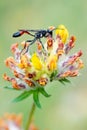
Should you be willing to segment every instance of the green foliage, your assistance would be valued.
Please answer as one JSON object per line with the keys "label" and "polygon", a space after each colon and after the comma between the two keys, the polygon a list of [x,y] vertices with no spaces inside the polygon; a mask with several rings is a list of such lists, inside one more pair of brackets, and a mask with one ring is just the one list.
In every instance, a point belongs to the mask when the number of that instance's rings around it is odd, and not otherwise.
{"label": "green foliage", "polygon": [[[10,86],[4,86],[4,88],[10,90],[14,90],[18,91],[18,89],[13,88]],[[20,90],[19,89],[19,91],[20,91]]]}
{"label": "green foliage", "polygon": [[13,100],[13,102],[17,102],[21,101],[30,96],[33,92],[32,90],[30,91],[25,91]]}
{"label": "green foliage", "polygon": [[[14,99],[13,98],[13,102],[19,102],[27,98],[32,95],[33,95],[33,98],[34,102],[38,108],[41,108],[41,105],[39,99],[39,95],[40,93],[44,96],[48,98],[48,97],[52,96],[48,94],[44,88],[40,87],[34,90],[24,91],[18,96]],[[11,88],[6,86],[5,88],[8,89],[13,90],[15,90]]]}
{"label": "green foliage", "polygon": [[60,79],[59,82],[61,82],[64,86],[65,84],[66,83],[71,83],[70,80],[66,79],[68,78],[62,78],[64,79]]}
{"label": "green foliage", "polygon": [[39,88],[40,93],[44,96],[46,97],[50,97],[52,95],[50,95],[46,92],[44,88]]}
{"label": "green foliage", "polygon": [[37,90],[33,91],[33,98],[34,102],[38,108],[41,108],[41,105],[39,99],[39,93],[38,88]]}
{"label": "green foliage", "polygon": [[50,77],[50,81],[54,81],[53,80],[56,76],[58,73],[56,69],[55,72],[54,70]]}

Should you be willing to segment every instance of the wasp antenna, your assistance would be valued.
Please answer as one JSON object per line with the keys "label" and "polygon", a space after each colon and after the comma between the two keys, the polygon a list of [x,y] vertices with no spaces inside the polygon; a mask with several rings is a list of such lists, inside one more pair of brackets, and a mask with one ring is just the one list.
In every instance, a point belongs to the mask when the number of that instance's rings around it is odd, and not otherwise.
{"label": "wasp antenna", "polygon": [[59,28],[55,27],[53,30],[53,31]]}

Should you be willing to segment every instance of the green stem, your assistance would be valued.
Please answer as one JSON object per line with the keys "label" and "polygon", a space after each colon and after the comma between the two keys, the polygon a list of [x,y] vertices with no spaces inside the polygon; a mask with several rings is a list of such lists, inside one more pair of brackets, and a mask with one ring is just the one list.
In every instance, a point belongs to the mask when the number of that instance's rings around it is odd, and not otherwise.
{"label": "green stem", "polygon": [[32,121],[32,118],[34,114],[36,105],[33,103],[32,106],[29,116],[26,126],[26,130],[29,130],[30,125]]}

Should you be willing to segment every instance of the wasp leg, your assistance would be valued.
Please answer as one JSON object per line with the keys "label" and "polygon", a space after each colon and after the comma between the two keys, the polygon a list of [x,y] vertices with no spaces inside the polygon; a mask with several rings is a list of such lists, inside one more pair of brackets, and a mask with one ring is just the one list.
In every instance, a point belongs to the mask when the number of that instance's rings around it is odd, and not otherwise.
{"label": "wasp leg", "polygon": [[25,41],[30,43],[26,48],[26,50],[24,54],[27,52],[28,52],[29,48],[29,46],[33,44],[34,42],[35,44],[36,38],[32,39],[34,40],[29,40]]}
{"label": "wasp leg", "polygon": [[39,41],[41,43],[43,50],[45,50],[44,46],[40,38]]}
{"label": "wasp leg", "polygon": [[[20,53],[22,54],[24,54],[29,50],[27,49],[29,45],[28,46],[26,41],[24,45],[24,46]],[[32,42],[32,40],[28,40],[28,42]],[[23,52],[24,52],[25,53],[23,53]]]}
{"label": "wasp leg", "polygon": [[42,50],[45,56],[46,55],[47,55],[46,49],[45,49],[43,44],[41,40],[39,39],[40,44],[41,43],[43,50]]}
{"label": "wasp leg", "polygon": [[34,42],[38,39],[34,38],[33,40],[28,40],[25,42],[32,42],[28,45],[32,45],[34,43],[36,43]]}

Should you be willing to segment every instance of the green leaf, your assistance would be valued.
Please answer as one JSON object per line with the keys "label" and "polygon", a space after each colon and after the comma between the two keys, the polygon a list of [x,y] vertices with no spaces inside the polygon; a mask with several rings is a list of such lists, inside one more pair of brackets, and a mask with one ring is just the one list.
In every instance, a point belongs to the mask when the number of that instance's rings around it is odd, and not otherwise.
{"label": "green leaf", "polygon": [[63,84],[65,85],[65,83],[71,83],[70,80],[69,80],[65,78],[58,80]]}
{"label": "green leaf", "polygon": [[[17,90],[18,92],[18,89],[16,89],[10,86],[4,86],[5,89],[13,90]],[[20,91],[20,90],[19,89],[19,91]]]}
{"label": "green leaf", "polygon": [[70,80],[69,80],[65,78],[64,79],[63,81],[69,83],[71,83]]}
{"label": "green leaf", "polygon": [[34,90],[33,95],[33,99],[35,103],[38,108],[41,108],[41,105],[39,101],[39,93],[38,89],[36,90]]}
{"label": "green leaf", "polygon": [[59,80],[59,82],[61,82],[64,86],[65,84],[63,80]]}
{"label": "green leaf", "polygon": [[50,81],[54,81],[53,80],[56,76],[58,72],[57,71],[56,69],[51,75],[50,77]]}
{"label": "green leaf", "polygon": [[46,92],[44,88],[40,88],[39,91],[42,92],[40,93],[46,97],[50,97],[52,95],[50,95]]}
{"label": "green leaf", "polygon": [[23,100],[30,96],[33,92],[31,89],[30,91],[26,91],[21,94],[12,101],[14,102],[18,102]]}

